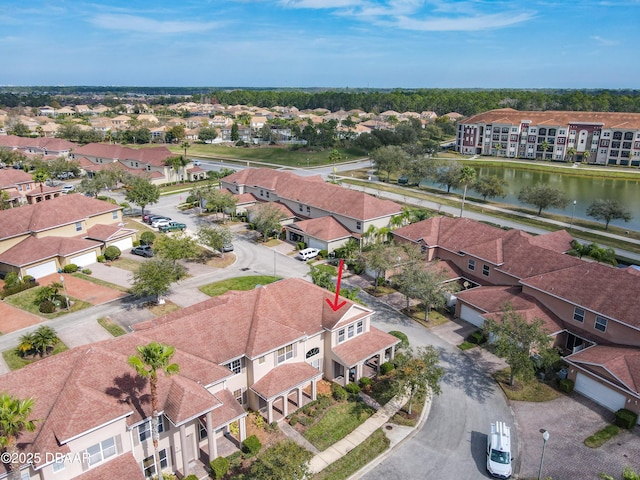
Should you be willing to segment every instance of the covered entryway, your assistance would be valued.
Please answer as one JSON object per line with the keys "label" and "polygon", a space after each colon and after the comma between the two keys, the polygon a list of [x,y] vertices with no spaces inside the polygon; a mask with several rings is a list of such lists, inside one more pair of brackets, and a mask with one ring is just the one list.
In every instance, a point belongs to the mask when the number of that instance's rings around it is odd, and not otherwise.
{"label": "covered entryway", "polygon": [[79,267],[84,267],[93,264],[97,262],[97,256],[95,251],[91,251],[80,255],[78,255],[69,259],[69,263],[77,265]]}
{"label": "covered entryway", "polygon": [[622,394],[605,385],[598,382],[586,375],[578,372],[576,376],[575,386],[575,390],[599,404],[614,412],[626,406],[626,397]]}
{"label": "covered entryway", "polygon": [[462,304],[460,310],[460,319],[470,323],[480,328],[482,328],[484,324],[484,319],[481,313],[477,311],[466,305]]}
{"label": "covered entryway", "polygon": [[26,274],[32,276],[37,279],[47,275],[49,275],[57,272],[57,265],[55,260],[54,260],[32,267],[26,268]]}

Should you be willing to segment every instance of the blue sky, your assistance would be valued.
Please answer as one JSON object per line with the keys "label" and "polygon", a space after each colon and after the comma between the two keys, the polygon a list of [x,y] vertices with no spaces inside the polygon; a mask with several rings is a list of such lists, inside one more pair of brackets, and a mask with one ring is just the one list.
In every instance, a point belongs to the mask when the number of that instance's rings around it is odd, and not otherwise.
{"label": "blue sky", "polygon": [[122,0],[85,2],[81,0],[2,0],[0,7],[0,85],[82,85],[389,88],[640,88],[640,0],[511,0],[154,0]]}

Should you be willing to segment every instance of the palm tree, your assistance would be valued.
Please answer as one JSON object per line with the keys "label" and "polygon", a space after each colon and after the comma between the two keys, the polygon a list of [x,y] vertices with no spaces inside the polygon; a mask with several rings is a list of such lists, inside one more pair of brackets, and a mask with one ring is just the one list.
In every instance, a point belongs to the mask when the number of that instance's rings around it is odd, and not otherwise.
{"label": "palm tree", "polygon": [[577,151],[574,147],[569,147],[567,150],[566,154],[568,158],[569,158],[573,161]]}
{"label": "palm tree", "polygon": [[137,346],[137,354],[129,357],[128,362],[136,371],[139,376],[143,378],[149,378],[149,383],[151,396],[152,414],[151,430],[154,449],[154,459],[159,480],[163,480],[163,476],[160,467],[159,469],[160,462],[158,450],[158,444],[159,438],[158,425],[159,411],[158,413],[157,371],[162,370],[167,376],[179,373],[179,365],[174,363],[169,363],[175,352],[174,347],[154,342],[152,342],[147,345]]}
{"label": "palm tree", "polygon": [[58,343],[59,339],[54,329],[50,327],[42,325],[32,334],[32,344],[33,350],[37,353],[42,357],[53,347]]}
{"label": "palm tree", "polygon": [[497,143],[494,148],[495,148],[496,152],[496,156],[498,156],[500,155],[500,151],[504,148],[503,147],[501,143]]}
{"label": "palm tree", "polygon": [[20,480],[21,476],[20,471],[17,442],[19,438],[25,431],[32,432],[36,429],[34,421],[29,419],[34,405],[34,400],[30,398],[23,400],[12,396],[8,394],[2,394],[0,397],[0,448],[10,454],[11,464],[10,462],[11,478],[14,480]]}
{"label": "palm tree", "polygon": [[181,143],[180,147],[184,149],[184,157],[186,160],[187,156],[187,151],[190,146],[190,143],[187,141],[185,141]]}
{"label": "palm tree", "polygon": [[179,176],[179,172],[181,168],[185,167],[188,163],[186,156],[181,155],[177,155],[166,159],[165,164],[173,168],[177,182],[180,180]]}
{"label": "palm tree", "polygon": [[19,338],[19,343],[17,347],[17,351],[20,356],[25,356],[34,350],[34,335],[33,331],[28,333],[24,334]]}
{"label": "palm tree", "polygon": [[460,213],[460,217],[462,217],[465,203],[468,186],[474,183],[476,176],[476,171],[471,167],[466,166],[462,168],[460,175],[460,184],[464,186],[463,196],[461,206]]}
{"label": "palm tree", "polygon": [[546,140],[542,142],[541,147],[543,151],[543,159],[546,158],[546,152],[549,150],[550,146],[550,145]]}
{"label": "palm tree", "polygon": [[586,163],[587,163],[589,158],[591,154],[592,153],[588,150],[585,150],[583,154],[583,162]]}

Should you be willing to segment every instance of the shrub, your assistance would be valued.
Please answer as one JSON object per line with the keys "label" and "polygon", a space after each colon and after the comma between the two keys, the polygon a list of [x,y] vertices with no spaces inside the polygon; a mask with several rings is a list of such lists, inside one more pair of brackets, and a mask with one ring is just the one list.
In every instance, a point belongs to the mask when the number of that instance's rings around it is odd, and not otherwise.
{"label": "shrub", "polygon": [[573,392],[574,388],[574,383],[572,380],[568,379],[563,379],[558,382],[559,389],[565,393],[569,393]]}
{"label": "shrub", "polygon": [[349,398],[353,399],[357,398],[357,397],[360,392],[360,387],[355,383],[350,383],[345,386],[345,389],[349,396]]}
{"label": "shrub", "polygon": [[274,421],[269,424],[269,425],[265,427],[266,430],[270,432],[275,432],[278,428],[278,423],[275,421]]}
{"label": "shrub", "polygon": [[103,255],[98,255],[97,257],[97,261],[100,263],[104,263],[106,260],[105,256]]}
{"label": "shrub", "polygon": [[8,272],[5,277],[5,283],[4,288],[6,289],[11,288],[17,286],[21,284],[21,280],[16,272]]}
{"label": "shrub", "polygon": [[23,282],[16,285],[10,288],[4,287],[3,291],[0,293],[0,297],[3,298],[37,286],[39,286],[38,282],[32,281],[34,282],[27,282],[23,281]]}
{"label": "shrub", "polygon": [[266,422],[265,421],[264,417],[257,411],[253,412],[254,417],[254,421],[257,427],[260,428],[264,428]]}
{"label": "shrub", "polygon": [[469,336],[468,341],[473,344],[480,345],[486,342],[487,339],[482,330],[477,330]]}
{"label": "shrub", "polygon": [[210,465],[214,479],[219,480],[223,478],[227,473],[229,469],[230,462],[227,458],[223,457],[218,457],[211,461]]}
{"label": "shrub", "polygon": [[63,272],[66,273],[74,273],[78,271],[78,266],[75,264],[68,264],[63,267]]}
{"label": "shrub", "polygon": [[237,451],[232,454],[226,457],[229,463],[229,469],[235,469],[241,466],[242,462],[242,452],[238,451]]}
{"label": "shrub", "polygon": [[150,231],[144,231],[140,236],[140,243],[146,245],[152,245],[156,237],[155,233],[154,233]]}
{"label": "shrub", "polygon": [[380,277],[376,278],[375,282],[377,286],[382,286],[384,285],[386,281],[384,277]]}
{"label": "shrub", "polygon": [[256,456],[262,447],[262,445],[260,441],[256,435],[251,435],[245,439],[242,443],[243,451],[251,457]]}
{"label": "shrub", "polygon": [[296,246],[297,250],[302,250],[306,248],[306,243],[304,242],[298,242]]}
{"label": "shrub", "polygon": [[346,390],[340,385],[336,383],[332,383],[331,388],[332,395],[335,400],[338,401],[343,401],[347,399],[348,395]]}
{"label": "shrub", "polygon": [[[187,476],[182,480],[199,480],[197,475],[193,474],[191,474]],[[164,477],[164,474],[163,475]]]}
{"label": "shrub", "polygon": [[304,426],[308,426],[312,424],[314,421],[312,417],[303,417],[299,418],[299,423]]}
{"label": "shrub", "polygon": [[325,249],[319,251],[318,256],[322,258],[327,258],[328,256],[328,251]]}
{"label": "shrub", "polygon": [[409,341],[407,335],[402,332],[398,331],[390,331],[389,334],[390,334],[401,340],[401,342],[398,347],[399,348],[408,348],[409,346]]}
{"label": "shrub", "polygon": [[108,260],[114,260],[120,257],[121,253],[121,251],[117,246],[111,245],[107,247],[106,247],[104,251],[104,257]]}
{"label": "shrub", "polygon": [[359,381],[359,383],[360,387],[364,390],[368,390],[371,386],[372,382],[371,378],[367,377],[362,377]]}
{"label": "shrub", "polygon": [[43,300],[39,305],[39,311],[42,313],[51,314],[49,313],[54,313],[56,309],[56,306],[52,301],[48,300]]}
{"label": "shrub", "polygon": [[393,363],[389,362],[384,362],[384,363],[380,365],[380,373],[383,375],[385,375],[392,371],[395,367],[394,367]]}
{"label": "shrub", "polygon": [[25,275],[23,278],[22,282],[26,284],[32,283],[36,283],[36,281],[34,277],[30,275]]}
{"label": "shrub", "polygon": [[135,247],[139,246],[140,245],[140,241],[139,240],[135,240],[132,242],[132,246]]}
{"label": "shrub", "polygon": [[289,420],[289,424],[292,426],[295,426],[298,422],[299,420],[297,415],[292,415]]}
{"label": "shrub", "polygon": [[89,268],[84,268],[83,270],[82,268],[82,273],[87,275],[91,275],[92,274],[92,270],[88,269]]}
{"label": "shrub", "polygon": [[614,423],[620,427],[630,430],[637,424],[638,416],[637,414],[627,409],[621,409],[615,412],[615,419]]}

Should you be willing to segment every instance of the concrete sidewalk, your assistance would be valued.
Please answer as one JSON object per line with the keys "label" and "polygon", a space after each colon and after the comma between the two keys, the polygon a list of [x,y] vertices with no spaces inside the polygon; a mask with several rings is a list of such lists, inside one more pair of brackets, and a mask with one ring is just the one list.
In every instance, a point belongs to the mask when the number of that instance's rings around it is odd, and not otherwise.
{"label": "concrete sidewalk", "polygon": [[395,413],[407,402],[408,398],[404,397],[395,397],[352,432],[343,439],[313,457],[310,462],[310,469],[313,474],[318,473],[344,456],[363,442],[381,427],[391,442],[389,448],[380,456],[351,478],[359,478],[360,474],[376,465],[397,445],[410,435],[421,427],[428,416],[431,406],[431,397],[427,399],[420,419],[416,427],[405,427],[388,423]]}

